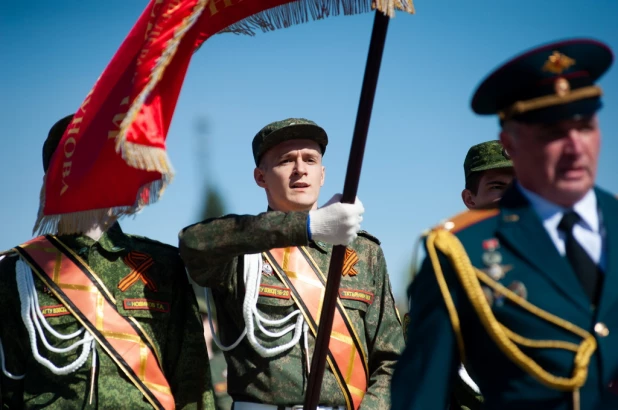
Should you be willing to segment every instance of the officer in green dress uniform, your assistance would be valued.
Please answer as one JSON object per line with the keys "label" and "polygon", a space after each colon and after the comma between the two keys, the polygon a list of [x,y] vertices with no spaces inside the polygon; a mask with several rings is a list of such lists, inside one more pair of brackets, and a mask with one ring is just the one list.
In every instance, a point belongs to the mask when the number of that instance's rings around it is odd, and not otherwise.
{"label": "officer in green dress uniform", "polygon": [[[44,408],[55,409],[214,409],[214,404],[208,357],[202,334],[202,326],[196,301],[186,276],[177,248],[142,237],[125,234],[116,221],[104,226],[95,226],[85,234],[37,237],[37,244],[23,244],[0,255],[0,401],[2,409]],[[43,148],[43,163],[46,172],[52,155],[73,116],[67,116],[53,126]],[[40,263],[46,256],[52,255],[51,264]],[[40,243],[48,244],[42,253]]]}
{"label": "officer in green dress uniform", "polygon": [[406,348],[397,366],[392,385],[393,410],[434,409],[443,410],[459,366],[462,361],[484,395],[484,409],[571,410],[618,409],[618,292],[618,199],[595,185],[600,143],[600,131],[597,113],[601,106],[601,89],[596,83],[612,64],[612,51],[600,41],[577,39],[541,46],[515,58],[497,69],[480,84],[472,101],[472,109],[479,114],[499,114],[501,129],[500,139],[513,162],[516,180],[503,197],[497,209],[467,211],[429,233],[425,243],[427,255],[420,272],[410,287],[411,309]]}
{"label": "officer in green dress uniform", "polygon": [[253,139],[253,151],[255,163],[254,180],[266,191],[268,211],[258,215],[232,215],[211,219],[185,228],[180,234],[180,251],[192,280],[211,289],[217,312],[221,341],[228,364],[228,392],[234,400],[234,409],[295,409],[304,402],[317,327],[317,321],[333,244],[347,246],[334,328],[329,343],[329,357],[321,389],[320,409],[384,409],[390,406],[390,380],[397,359],[403,347],[401,324],[395,307],[383,252],[378,239],[359,229],[364,209],[358,200],[353,204],[341,204],[337,195],[322,208],[317,207],[318,195],[325,178],[322,157],[328,143],[327,132],[310,120],[291,118],[266,125]]}

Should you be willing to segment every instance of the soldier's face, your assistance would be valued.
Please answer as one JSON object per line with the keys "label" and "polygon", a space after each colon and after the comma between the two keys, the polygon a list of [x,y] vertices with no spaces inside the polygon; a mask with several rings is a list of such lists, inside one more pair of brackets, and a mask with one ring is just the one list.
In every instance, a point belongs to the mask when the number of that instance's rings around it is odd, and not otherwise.
{"label": "soldier's face", "polygon": [[497,208],[499,202],[507,188],[511,183],[514,176],[512,168],[501,168],[482,171],[476,194],[469,189],[464,189],[462,196],[464,203],[469,209],[485,209],[496,206]]}
{"label": "soldier's face", "polygon": [[292,140],[281,143],[265,153],[259,167],[254,170],[254,177],[257,184],[265,189],[270,207],[280,211],[303,211],[317,208],[317,203],[320,190],[324,182],[325,171],[322,165],[322,154],[318,144],[310,140]]}
{"label": "soldier's face", "polygon": [[581,199],[594,185],[600,148],[600,132],[596,115],[590,117],[564,120],[551,124],[534,124],[510,123],[501,134],[501,139],[507,151],[513,160],[516,177],[524,187],[559,205],[569,207]]}

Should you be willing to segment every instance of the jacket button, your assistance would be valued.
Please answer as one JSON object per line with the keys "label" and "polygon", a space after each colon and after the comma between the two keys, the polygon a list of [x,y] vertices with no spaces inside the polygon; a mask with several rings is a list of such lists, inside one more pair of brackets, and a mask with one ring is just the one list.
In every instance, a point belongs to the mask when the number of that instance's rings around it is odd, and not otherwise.
{"label": "jacket button", "polygon": [[607,326],[603,323],[601,322],[599,322],[595,324],[594,329],[595,333],[599,336],[601,337],[605,337],[609,335],[609,330]]}

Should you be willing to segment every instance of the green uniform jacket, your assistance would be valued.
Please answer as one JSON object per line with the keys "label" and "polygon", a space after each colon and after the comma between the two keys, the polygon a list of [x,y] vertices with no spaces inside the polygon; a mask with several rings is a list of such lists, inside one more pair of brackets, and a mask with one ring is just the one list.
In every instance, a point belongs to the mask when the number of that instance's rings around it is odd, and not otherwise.
{"label": "green uniform jacket", "polygon": [[[59,238],[86,261],[117,300],[118,313],[136,318],[153,341],[162,361],[162,368],[174,396],[177,409],[215,409],[207,352],[203,337],[203,329],[194,294],[189,284],[176,248],[144,238],[124,235],[117,223],[96,242],[85,236],[63,236]],[[20,300],[17,288],[15,266],[19,256],[10,253],[0,263],[0,337],[4,346],[7,371],[15,375],[26,374],[23,380],[13,381],[0,372],[0,386],[3,409],[41,408],[50,409],[152,409],[151,405],[102,348],[97,345],[98,366],[92,403],[88,404],[91,381],[92,356],[76,372],[62,376],[56,375],[34,359],[28,335],[20,314]],[[157,291],[150,291],[140,279],[123,293],[118,287],[119,282],[133,270],[122,259],[131,251],[139,251],[151,256],[155,263],[145,272],[156,285]],[[38,351],[58,367],[64,366],[75,360],[81,351],[81,347],[64,354],[49,352],[38,337]],[[45,318],[56,331],[67,335],[82,327],[71,314]],[[140,310],[124,310],[124,299],[145,299],[164,303],[168,311]],[[40,307],[56,306],[60,303],[35,275],[34,280]],[[65,347],[78,340],[62,341],[45,331],[52,346]]]}
{"label": "green uniform jacket", "polygon": [[[567,259],[560,255],[533,208],[515,185],[503,196],[498,214],[461,230],[456,235],[463,244],[472,264],[479,269],[485,269],[483,241],[498,239],[504,277],[498,281],[505,286],[517,289],[534,305],[576,325],[594,335],[598,344],[597,350],[591,358],[587,379],[581,390],[581,410],[597,410],[618,409],[618,200],[599,189],[595,190],[605,235],[604,248],[607,264],[599,306],[594,310]],[[394,410],[444,410],[448,396],[456,377],[460,359],[453,329],[431,265],[427,259],[410,288],[411,308],[406,348],[399,362],[393,379],[392,396]],[[572,393],[546,387],[508,359],[484,330],[449,262],[442,257],[441,264],[460,319],[468,370],[483,394],[485,410],[572,410]],[[492,310],[498,321],[519,335],[536,340],[559,340],[580,344],[581,338],[541,319],[509,301],[488,294]],[[558,349],[522,348],[521,349],[545,369],[557,376],[570,377],[573,369],[574,352]],[[595,332],[595,323],[607,325],[609,334]]]}
{"label": "green uniform jacket", "polygon": [[[294,212],[286,213],[273,211],[254,216],[242,216],[234,215],[210,220],[185,228],[180,234],[180,253],[191,276],[198,284],[211,288],[215,299],[221,338],[225,346],[233,343],[245,328],[242,311],[244,292],[242,255],[259,253],[270,249],[305,245],[324,273],[328,271],[332,246],[310,242],[307,236],[307,212]],[[342,301],[368,355],[369,375],[368,390],[361,405],[363,409],[384,409],[389,407],[390,398],[389,387],[394,366],[403,347],[403,335],[393,299],[383,253],[376,239],[363,233],[349,246],[357,253],[359,260],[355,267],[358,275],[342,277],[341,287],[369,292],[374,295],[372,303],[346,299]],[[262,358],[245,338],[236,348],[226,353],[228,368],[228,392],[234,400],[282,405],[303,404],[308,378],[307,360],[299,343],[286,353],[270,358]],[[257,303],[259,310],[273,318],[280,318],[295,310],[294,300],[260,296]],[[328,365],[322,386],[320,404],[333,406],[345,404],[344,398]],[[259,338],[265,346],[270,347],[288,342],[292,337],[291,333],[277,340]],[[262,275],[262,285],[285,287],[274,275]],[[309,336],[309,351],[313,352],[315,339]]]}

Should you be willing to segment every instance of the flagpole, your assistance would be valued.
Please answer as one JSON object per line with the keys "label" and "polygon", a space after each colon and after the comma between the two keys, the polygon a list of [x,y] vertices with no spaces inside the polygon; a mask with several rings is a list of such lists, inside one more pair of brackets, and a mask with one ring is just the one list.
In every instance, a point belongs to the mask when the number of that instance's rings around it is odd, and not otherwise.
{"label": "flagpole", "polygon": [[[356,198],[369,126],[388,26],[389,17],[381,12],[376,10],[358,109],[349,159],[341,202],[346,203],[353,203]],[[342,269],[346,246],[333,246],[327,281],[314,352],[311,365],[304,406],[304,410],[315,410],[319,403],[321,388],[329,345],[337,299],[342,273]]]}

